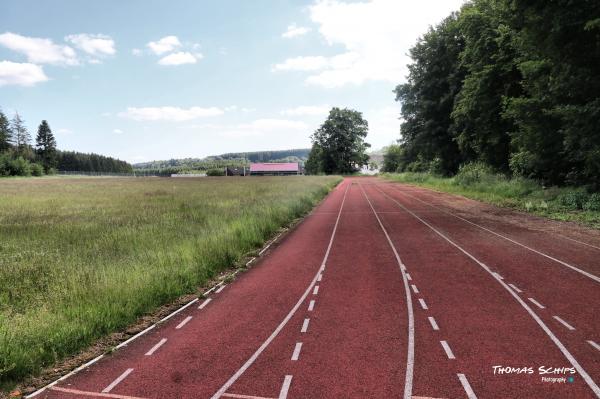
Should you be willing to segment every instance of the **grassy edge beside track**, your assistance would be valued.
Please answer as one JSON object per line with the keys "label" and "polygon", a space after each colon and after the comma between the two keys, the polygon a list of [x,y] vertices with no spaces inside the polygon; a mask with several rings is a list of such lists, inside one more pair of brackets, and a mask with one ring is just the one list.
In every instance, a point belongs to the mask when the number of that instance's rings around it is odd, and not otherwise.
{"label": "grassy edge beside track", "polygon": [[[426,173],[388,173],[380,175],[386,180],[410,184],[461,196],[498,206],[526,212],[556,220],[576,222],[600,230],[600,211],[594,210],[584,210],[586,195],[582,189],[567,187],[556,187],[544,188],[536,182],[525,179],[508,179],[495,175],[482,176],[472,181],[462,182],[458,176],[449,178],[436,176]],[[596,198],[594,194],[592,198]]]}
{"label": "grassy edge beside track", "polygon": [[[125,243],[131,244],[128,235],[136,233],[135,225],[140,226],[138,219],[133,221],[134,226],[115,226],[106,230],[105,224],[123,223],[124,211],[119,204],[104,208],[107,203],[93,203],[87,210],[102,218],[112,216],[114,220],[102,220],[99,232],[110,237],[90,240],[82,239],[80,228],[87,231],[91,227],[89,218],[72,209],[73,203],[63,208],[70,215],[47,209],[49,204],[55,206],[61,190],[41,200],[33,193],[27,193],[32,202],[21,205],[11,194],[22,196],[21,188],[5,190],[0,197],[0,233],[9,239],[0,246],[5,261],[14,259],[0,275],[0,385],[3,390],[9,390],[19,381],[89,346],[98,339],[125,328],[140,318],[183,295],[193,293],[225,269],[234,265],[261,246],[282,227],[305,215],[340,182],[340,177],[324,178],[293,178],[282,183],[279,189],[268,188],[268,179],[252,180],[253,186],[234,190],[245,199],[225,197],[219,204],[206,204],[217,215],[221,207],[235,216],[223,215],[215,221],[206,215],[207,210],[198,213],[188,208],[184,200],[165,206],[164,197],[158,204],[159,216],[163,214],[163,206],[169,207],[166,217],[161,223],[169,223],[175,218],[188,224],[200,224],[204,233],[197,237],[184,235],[195,231],[190,226],[182,225],[184,233],[163,237],[168,241],[145,246],[139,251],[128,253]],[[21,242],[25,236],[31,236],[39,226],[56,221],[60,223],[82,217],[83,224],[57,231],[59,237],[42,250],[50,252],[51,258],[46,260],[48,253],[39,254],[27,253],[27,249],[36,252],[30,245]],[[169,196],[167,203],[176,199],[170,195],[164,179],[154,179],[149,186],[133,190],[136,198]],[[94,268],[75,278],[69,275],[93,254],[101,253],[115,243],[114,254],[107,253],[107,259],[89,261]],[[153,260],[160,276],[154,278],[138,264],[140,256],[144,261]],[[196,195],[186,193],[192,183],[176,181],[173,187],[181,195]],[[81,253],[69,260],[65,252],[81,247]],[[127,278],[130,271],[144,273],[136,278]],[[87,195],[105,195],[87,192],[82,194],[83,203],[89,199]],[[261,202],[261,195],[279,203]],[[63,268],[54,262],[65,256]],[[36,292],[42,278],[47,286]],[[42,229],[41,238],[47,239],[48,229]],[[82,277],[89,282],[78,290]],[[43,260],[42,271],[32,272]],[[125,178],[117,182],[126,188]],[[182,262],[188,263],[183,267],[172,267]],[[138,294],[126,297],[129,290]],[[90,296],[84,293],[91,290],[95,295]],[[173,248],[172,252],[165,252],[164,248]],[[110,278],[115,272],[119,280]],[[56,295],[56,287],[64,291]],[[155,187],[155,181],[164,187]],[[52,286],[63,280],[59,287]],[[50,266],[59,270],[46,270]],[[225,184],[234,183],[230,178]],[[65,243],[67,238],[75,242]]]}

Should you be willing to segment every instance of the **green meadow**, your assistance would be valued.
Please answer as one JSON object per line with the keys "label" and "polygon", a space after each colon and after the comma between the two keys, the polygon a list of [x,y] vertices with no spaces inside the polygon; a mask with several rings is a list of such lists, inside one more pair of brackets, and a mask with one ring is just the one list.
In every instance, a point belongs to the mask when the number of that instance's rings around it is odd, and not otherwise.
{"label": "green meadow", "polygon": [[0,388],[8,389],[15,383],[92,344],[95,339],[125,328],[141,316],[182,295],[196,292],[199,287],[258,248],[280,228],[306,213],[340,181],[339,177],[293,177],[236,178],[27,178],[0,179]]}

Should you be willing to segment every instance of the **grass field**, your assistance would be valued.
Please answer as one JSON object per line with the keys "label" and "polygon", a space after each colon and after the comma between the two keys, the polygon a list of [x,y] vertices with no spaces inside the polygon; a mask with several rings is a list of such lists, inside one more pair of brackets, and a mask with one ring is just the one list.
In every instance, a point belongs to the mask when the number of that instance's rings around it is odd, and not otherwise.
{"label": "grass field", "polygon": [[594,228],[600,228],[600,193],[589,194],[583,188],[565,187],[551,187],[545,188],[533,180],[518,178],[509,179],[501,175],[473,170],[467,170],[451,178],[435,176],[428,173],[407,173],[384,174],[383,177],[391,180],[418,185],[441,191],[460,195],[473,199],[501,206],[520,210],[551,218],[556,220],[575,221]]}
{"label": "grass field", "polygon": [[267,177],[263,178],[217,178],[183,179],[155,178],[88,178],[0,179],[0,388],[7,389],[16,382],[48,365],[91,344],[95,339],[125,327],[142,315],[184,294],[195,292],[197,287],[259,246],[279,228],[307,212],[340,180],[336,177]]}

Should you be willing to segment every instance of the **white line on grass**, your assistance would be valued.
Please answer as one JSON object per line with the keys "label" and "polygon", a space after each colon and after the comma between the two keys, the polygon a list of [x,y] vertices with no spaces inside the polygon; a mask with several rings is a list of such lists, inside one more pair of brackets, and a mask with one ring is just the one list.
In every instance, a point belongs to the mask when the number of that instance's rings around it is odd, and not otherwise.
{"label": "white line on grass", "polygon": [[104,393],[108,393],[121,382],[134,370],[133,368],[129,368],[124,372],[116,379],[110,384],[105,388],[101,391]]}

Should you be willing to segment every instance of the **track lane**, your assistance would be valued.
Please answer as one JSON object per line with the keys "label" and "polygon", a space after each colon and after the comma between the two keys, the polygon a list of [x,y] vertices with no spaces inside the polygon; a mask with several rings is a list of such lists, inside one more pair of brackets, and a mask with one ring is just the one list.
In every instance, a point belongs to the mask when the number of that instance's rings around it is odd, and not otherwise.
{"label": "track lane", "polygon": [[[598,376],[597,367],[598,363],[596,358],[590,353],[589,345],[585,345],[581,339],[573,338],[572,332],[556,325],[556,321],[546,315],[540,315],[546,325],[550,326],[554,335],[559,337],[561,341],[565,342],[574,355],[583,365],[582,370],[587,372],[594,376]],[[406,198],[397,198],[390,196],[389,191],[384,189],[380,193],[390,201],[397,201],[400,206],[404,206],[408,212],[415,212],[415,215],[422,218],[427,222],[432,223],[433,227],[441,229],[443,235],[450,230],[449,237],[457,242],[462,246],[464,240],[462,240],[464,231],[459,230],[464,227],[454,221],[453,223],[442,224],[439,220],[444,220],[444,216],[440,212],[422,211],[418,202],[410,200]],[[485,264],[489,266],[495,271],[497,267],[507,263],[514,263],[514,257],[503,258],[507,249],[497,250],[498,242],[488,248],[481,249],[483,241],[480,236],[473,237],[467,250],[476,252],[477,259],[487,254],[493,259],[486,259]],[[594,323],[596,319],[584,317],[580,320],[588,326]],[[483,282],[476,284],[482,287],[487,285]],[[500,275],[507,279],[506,275],[500,270]],[[562,299],[569,298],[569,294],[564,294]],[[382,190],[378,183],[375,190]],[[502,261],[494,262],[498,257],[502,258]],[[502,284],[500,279],[495,282]],[[526,302],[523,307],[528,307]],[[593,381],[594,377],[589,379]],[[493,268],[490,263],[494,264]],[[568,331],[569,335],[564,332]],[[490,281],[494,281],[493,277]],[[575,274],[570,274],[571,277]],[[522,308],[520,313],[523,313]]]}

